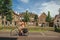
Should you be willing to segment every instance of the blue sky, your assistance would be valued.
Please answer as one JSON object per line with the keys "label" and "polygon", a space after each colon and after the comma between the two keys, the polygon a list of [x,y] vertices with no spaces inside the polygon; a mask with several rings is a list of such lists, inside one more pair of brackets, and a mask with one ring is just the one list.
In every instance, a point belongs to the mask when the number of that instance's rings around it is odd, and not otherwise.
{"label": "blue sky", "polygon": [[49,10],[51,13],[52,18],[53,17],[58,14],[58,11],[60,7],[60,0],[12,0],[13,5],[12,8],[14,11],[19,13],[23,12],[27,10],[31,12],[35,13],[39,15],[44,12],[47,14]]}

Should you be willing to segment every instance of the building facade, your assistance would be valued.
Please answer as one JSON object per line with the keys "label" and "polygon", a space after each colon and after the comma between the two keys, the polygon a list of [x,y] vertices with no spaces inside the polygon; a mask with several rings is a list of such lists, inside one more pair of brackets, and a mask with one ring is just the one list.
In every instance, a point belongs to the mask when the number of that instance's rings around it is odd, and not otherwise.
{"label": "building facade", "polygon": [[46,26],[47,23],[46,20],[47,15],[43,12],[39,17],[38,22],[39,26]]}
{"label": "building facade", "polygon": [[[33,13],[29,13],[29,19],[30,19],[28,23],[29,26],[34,26],[35,24],[34,16],[37,15]],[[19,15],[19,19],[22,20],[24,19],[24,13],[20,13]]]}
{"label": "building facade", "polygon": [[59,10],[59,14],[55,16],[54,21],[54,25],[55,25],[59,27],[60,27],[60,8]]}
{"label": "building facade", "polygon": [[4,16],[3,20],[1,16],[0,17],[0,25],[9,26],[15,26],[19,20],[19,15],[13,12],[12,15],[13,20],[10,22],[6,20],[6,16]]}

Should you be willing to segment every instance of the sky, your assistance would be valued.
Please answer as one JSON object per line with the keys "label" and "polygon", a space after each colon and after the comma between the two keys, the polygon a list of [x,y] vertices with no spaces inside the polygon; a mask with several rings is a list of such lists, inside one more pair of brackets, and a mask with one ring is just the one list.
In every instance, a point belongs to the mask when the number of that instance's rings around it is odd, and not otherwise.
{"label": "sky", "polygon": [[49,10],[52,17],[53,17],[58,14],[59,14],[59,11],[58,11],[60,7],[60,0],[12,0],[12,8],[14,11],[15,12],[18,14],[18,13],[25,12],[27,10],[30,12],[40,15],[44,12],[45,12],[47,16],[48,12]]}

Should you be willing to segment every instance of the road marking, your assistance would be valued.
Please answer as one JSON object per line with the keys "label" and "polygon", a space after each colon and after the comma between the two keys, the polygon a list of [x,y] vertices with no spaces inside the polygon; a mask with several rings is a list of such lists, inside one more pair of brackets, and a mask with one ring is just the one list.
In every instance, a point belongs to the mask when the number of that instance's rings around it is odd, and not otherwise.
{"label": "road marking", "polygon": [[50,37],[55,38],[59,38],[59,36],[47,36],[35,35],[30,35],[27,37]]}
{"label": "road marking", "polygon": [[42,32],[41,32],[42,36],[47,36]]}
{"label": "road marking", "polygon": [[59,38],[59,36],[45,36],[48,37]]}

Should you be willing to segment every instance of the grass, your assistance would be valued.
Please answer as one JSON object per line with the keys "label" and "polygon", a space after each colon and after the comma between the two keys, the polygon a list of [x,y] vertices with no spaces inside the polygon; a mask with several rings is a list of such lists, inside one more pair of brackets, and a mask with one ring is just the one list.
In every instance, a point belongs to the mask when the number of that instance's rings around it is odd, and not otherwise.
{"label": "grass", "polygon": [[50,31],[54,31],[54,28],[52,27],[30,27],[29,30],[31,32],[41,32]]}
{"label": "grass", "polygon": [[0,25],[0,31],[12,31],[10,30],[17,28],[15,27],[4,27]]}
{"label": "grass", "polygon": [[36,30],[32,29],[28,30],[31,32],[44,32],[45,30],[38,29]]}
{"label": "grass", "polygon": [[[30,33],[31,32],[41,32],[50,31],[54,31],[54,28],[52,27],[27,27]],[[10,30],[17,28],[15,27],[4,27],[0,26],[0,31],[12,31]]]}

